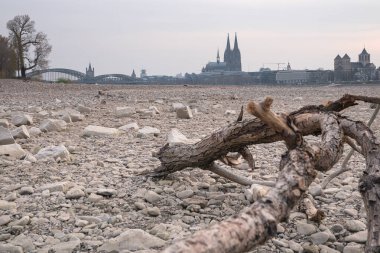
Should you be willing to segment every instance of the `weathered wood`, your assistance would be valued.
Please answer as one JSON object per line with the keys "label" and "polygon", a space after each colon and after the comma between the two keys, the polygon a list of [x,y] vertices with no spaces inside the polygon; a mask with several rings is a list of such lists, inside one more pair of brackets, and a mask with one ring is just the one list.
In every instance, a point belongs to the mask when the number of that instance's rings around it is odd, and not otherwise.
{"label": "weathered wood", "polygon": [[[317,174],[314,169],[320,159],[328,159],[330,168],[337,159],[334,155],[338,155],[343,145],[341,137],[342,132],[335,115],[331,114],[319,115],[320,121],[320,128],[323,134],[322,145],[311,147],[305,142],[299,142],[297,147],[287,152],[282,158],[280,171],[275,187],[270,189],[266,195],[244,210],[240,213],[205,230],[199,231],[189,238],[178,242],[164,250],[163,253],[200,252],[244,252],[249,250],[253,247],[263,243],[276,234],[276,224],[287,219],[290,211],[298,201],[306,190]],[[326,161],[322,166],[327,165]],[[330,143],[323,143],[325,141]]]}

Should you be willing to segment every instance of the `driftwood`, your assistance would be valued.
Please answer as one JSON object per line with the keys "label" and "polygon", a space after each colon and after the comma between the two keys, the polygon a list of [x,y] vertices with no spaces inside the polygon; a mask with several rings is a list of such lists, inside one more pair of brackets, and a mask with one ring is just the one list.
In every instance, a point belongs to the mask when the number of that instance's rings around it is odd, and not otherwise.
{"label": "driftwood", "polygon": [[[197,167],[216,171],[218,167],[214,162],[229,152],[239,152],[242,148],[252,144],[267,143],[284,140],[288,148],[287,152],[282,156],[278,178],[274,187],[250,206],[244,209],[238,214],[207,229],[194,233],[190,238],[179,241],[167,248],[162,252],[245,252],[273,237],[276,233],[276,224],[287,219],[290,211],[302,197],[317,174],[316,170],[327,171],[339,160],[343,151],[343,145],[348,137],[356,141],[366,159],[366,168],[360,180],[359,187],[366,207],[368,220],[368,238],[366,246],[366,252],[380,252],[380,145],[371,131],[364,123],[353,121],[342,116],[338,112],[356,104],[356,100],[380,104],[380,98],[346,95],[340,99],[323,106],[307,106],[289,114],[279,116],[270,111],[272,101],[270,97],[260,104],[250,103],[246,110],[259,118],[235,122],[194,144],[188,144],[178,143],[174,145],[166,145],[156,154],[162,165],[154,171],[152,175],[165,175],[189,167]],[[320,143],[313,145],[306,142],[302,136],[311,134],[321,135]]]}

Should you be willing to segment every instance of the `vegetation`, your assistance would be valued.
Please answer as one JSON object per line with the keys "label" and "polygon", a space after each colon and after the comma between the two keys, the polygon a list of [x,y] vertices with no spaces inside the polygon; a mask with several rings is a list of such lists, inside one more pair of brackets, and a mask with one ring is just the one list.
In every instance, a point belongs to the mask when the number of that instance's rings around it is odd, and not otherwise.
{"label": "vegetation", "polygon": [[17,59],[16,54],[12,47],[7,38],[0,35],[0,78],[9,78],[14,77],[17,69]]}
{"label": "vegetation", "polygon": [[7,23],[7,27],[10,32],[9,39],[16,53],[17,59],[18,68],[21,72],[21,75],[24,79],[26,76],[26,71],[37,67],[42,68],[47,67],[48,62],[47,57],[51,51],[51,46],[48,42],[46,33],[40,32],[36,32],[35,27],[35,22],[31,20],[28,15],[19,15],[10,20]]}
{"label": "vegetation", "polygon": [[57,83],[61,83],[66,84],[71,83],[71,80],[70,79],[62,78],[58,78],[57,81]]}

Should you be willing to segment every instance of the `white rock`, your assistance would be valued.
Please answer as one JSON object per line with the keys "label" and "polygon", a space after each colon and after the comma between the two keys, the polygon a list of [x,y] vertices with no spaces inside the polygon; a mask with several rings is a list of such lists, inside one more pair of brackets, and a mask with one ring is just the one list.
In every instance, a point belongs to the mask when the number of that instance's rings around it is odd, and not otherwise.
{"label": "white rock", "polygon": [[350,235],[345,237],[345,241],[347,242],[351,242],[364,243],[367,241],[368,230],[364,230],[366,231],[361,231]]}
{"label": "white rock", "polygon": [[41,121],[40,127],[39,127],[42,132],[62,131],[66,129],[67,125],[67,124],[64,120],[52,119],[47,119],[42,122]]}
{"label": "white rock", "polygon": [[147,135],[156,135],[160,134],[160,130],[156,128],[148,126],[146,126],[144,127],[138,131],[140,134]]}
{"label": "white rock", "polygon": [[85,116],[78,111],[77,111],[73,109],[67,109],[66,111],[69,115],[71,119],[72,123],[73,122],[83,121],[85,118]]}
{"label": "white rock", "polygon": [[114,136],[119,134],[120,133],[118,129],[114,128],[103,127],[101,126],[90,125],[86,127],[83,132],[83,136]]}
{"label": "white rock", "polygon": [[9,202],[5,200],[0,200],[0,210],[8,210],[15,209],[16,207],[16,203],[12,202]]}
{"label": "white rock", "polygon": [[37,136],[41,134],[42,132],[39,128],[35,127],[31,127],[29,130],[30,137],[31,136]]}
{"label": "white rock", "polygon": [[236,115],[236,110],[226,110],[224,114],[224,115],[228,116],[229,115]]}
{"label": "white rock", "polygon": [[25,156],[26,154],[26,153],[21,147],[19,144],[13,143],[15,144],[1,145],[0,146],[0,156],[3,155],[19,159]]}
{"label": "white rock", "polygon": [[20,125],[22,126],[18,127],[12,131],[12,134],[15,139],[19,138],[20,139],[25,139],[30,138],[30,135],[28,130],[25,125]]}
{"label": "white rock", "polygon": [[184,119],[191,119],[193,117],[192,112],[189,106],[185,106],[187,107],[178,108],[176,111],[176,114],[177,118]]}
{"label": "white rock", "polygon": [[170,144],[178,143],[193,144],[201,140],[199,139],[189,139],[178,130],[179,129],[174,128],[172,129],[171,129],[169,133],[167,138],[167,142]]}
{"label": "white rock", "polygon": [[178,111],[176,110],[184,107],[185,107],[185,105],[181,103],[176,102],[172,104],[172,111]]}
{"label": "white rock", "polygon": [[135,109],[131,107],[116,107],[115,112],[116,116],[120,118],[121,117],[129,117],[136,113]]}
{"label": "white rock", "polygon": [[155,114],[160,114],[160,112],[156,106],[150,106],[149,109],[151,111]]}
{"label": "white rock", "polygon": [[18,115],[13,115],[11,121],[13,125],[18,126],[25,125],[29,125],[33,124],[33,120],[31,116],[26,114],[16,114]]}
{"label": "white rock", "polygon": [[89,113],[91,112],[91,108],[85,106],[80,104],[80,105],[77,106],[77,110],[81,113]]}
{"label": "white rock", "polygon": [[85,196],[85,194],[82,190],[82,189],[78,187],[75,187],[71,188],[68,192],[67,190],[66,197],[68,199],[78,199],[84,196]]}
{"label": "white rock", "polygon": [[7,119],[0,119],[0,126],[4,127],[5,128],[9,128],[9,123]]}
{"label": "white rock", "polygon": [[64,182],[59,182],[51,183],[43,185],[37,189],[37,191],[42,192],[47,190],[50,192],[66,192],[69,188],[71,185],[71,183],[66,181],[62,181]]}
{"label": "white rock", "polygon": [[44,148],[41,149],[35,156],[35,158],[39,160],[42,159],[51,158],[56,159],[60,158],[62,160],[70,160],[70,154],[66,147],[62,145],[58,146],[51,146]]}
{"label": "white rock", "polygon": [[127,124],[120,127],[118,129],[123,131],[138,130],[139,128],[138,124],[136,122],[132,122],[132,123]]}
{"label": "white rock", "polygon": [[2,126],[0,126],[0,145],[14,144],[15,142],[14,138],[11,132],[6,128]]}

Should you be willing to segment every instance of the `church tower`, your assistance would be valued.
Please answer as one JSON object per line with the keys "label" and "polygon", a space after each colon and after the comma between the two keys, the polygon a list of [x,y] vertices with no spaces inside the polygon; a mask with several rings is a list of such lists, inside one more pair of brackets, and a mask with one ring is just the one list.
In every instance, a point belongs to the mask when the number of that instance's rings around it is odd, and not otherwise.
{"label": "church tower", "polygon": [[235,33],[234,47],[232,51],[232,66],[231,70],[236,71],[240,71],[242,70],[241,63],[241,55],[240,51],[238,47],[237,34]]}
{"label": "church tower", "polygon": [[219,50],[218,48],[217,55],[217,63],[219,64],[220,63],[220,59]]}
{"label": "church tower", "polygon": [[228,70],[230,70],[230,68],[232,61],[231,63],[232,57],[232,53],[230,45],[229,33],[228,35],[227,40],[226,50],[225,48],[224,57],[224,62],[226,63],[227,69]]}
{"label": "church tower", "polygon": [[94,76],[94,68],[91,67],[91,63],[89,63],[89,67],[87,68],[86,69],[86,78],[94,78],[95,74]]}
{"label": "church tower", "polygon": [[365,47],[362,52],[359,55],[359,61],[363,66],[364,67],[368,64],[370,63],[370,54],[366,51]]}

